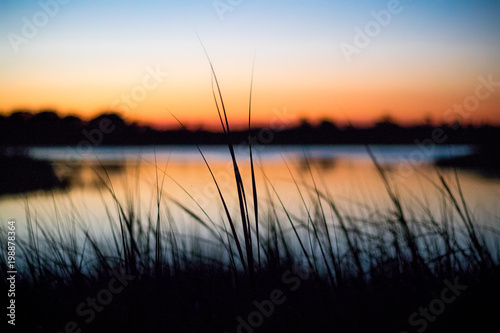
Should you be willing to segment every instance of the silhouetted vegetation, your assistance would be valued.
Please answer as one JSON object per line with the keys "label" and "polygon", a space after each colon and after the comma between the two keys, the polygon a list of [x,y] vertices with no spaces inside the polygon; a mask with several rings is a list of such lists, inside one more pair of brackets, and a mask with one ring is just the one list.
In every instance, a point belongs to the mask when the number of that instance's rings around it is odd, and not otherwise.
{"label": "silhouetted vegetation", "polygon": [[500,177],[500,147],[497,141],[491,141],[490,143],[475,147],[474,151],[471,155],[453,157],[451,158],[443,158],[436,161],[435,164],[440,167],[457,168],[475,172],[487,177]]}
{"label": "silhouetted vegetation", "polygon": [[39,190],[50,190],[58,188],[64,189],[69,186],[69,179],[60,177],[56,173],[55,169],[50,161],[32,159],[21,151],[7,152],[0,149],[0,196],[6,194],[16,194]]}
{"label": "silhouetted vegetation", "polygon": [[[78,144],[84,139],[95,145],[186,144],[226,144],[230,151],[237,191],[231,195],[220,192],[217,202],[223,209],[219,217],[210,216],[196,201],[191,207],[181,203],[162,186],[162,170],[151,190],[153,201],[148,212],[135,194],[116,192],[105,167],[100,170],[101,187],[113,201],[111,205],[104,203],[108,217],[94,230],[80,211],[62,209],[54,199],[52,216],[33,214],[28,203],[26,207],[27,234],[16,238],[18,245],[16,267],[19,272],[16,283],[17,326],[28,332],[243,332],[464,332],[481,331],[496,324],[497,301],[500,296],[500,239],[498,230],[478,225],[469,209],[457,178],[453,186],[439,174],[435,186],[440,207],[435,214],[427,202],[403,202],[384,169],[370,152],[392,206],[383,211],[366,205],[367,215],[362,217],[340,210],[327,187],[321,191],[316,185],[310,162],[305,158],[301,165],[303,174],[310,176],[312,185],[303,185],[293,179],[303,204],[303,213],[294,216],[284,204],[270,180],[266,178],[267,194],[257,193],[252,167],[252,189],[246,192],[233,151],[235,145],[259,134],[260,129],[230,131],[220,93],[222,133],[186,130],[162,131],[127,123],[117,114],[108,112],[86,123],[75,117],[61,118],[51,111],[37,114],[18,112],[0,120],[3,145],[47,145]],[[489,127],[433,127],[426,125],[405,128],[386,120],[370,128],[338,127],[326,121],[315,127],[304,120],[298,127],[273,132],[272,144],[420,143],[414,141],[434,139],[430,144],[473,143],[483,144],[499,136],[499,128]],[[0,227],[0,275],[2,283],[6,284],[7,230],[3,223]],[[202,228],[203,234],[190,235],[178,232],[179,215]],[[39,168],[50,174],[47,164],[31,161]],[[226,205],[235,197],[238,210]],[[29,161],[17,156],[15,164]]]}
{"label": "silhouetted vegetation", "polygon": [[[438,173],[438,182],[432,184],[437,191],[438,214],[430,208],[428,201],[404,202],[375,156],[369,152],[381,178],[390,206],[382,211],[377,207],[366,204],[364,217],[340,210],[328,189],[336,184],[318,188],[310,162],[305,157],[300,170],[311,179],[309,186],[292,179],[301,198],[302,212],[296,216],[285,206],[271,180],[265,178],[267,194],[257,193],[251,146],[257,144],[484,144],[499,137],[500,128],[488,126],[472,127],[426,125],[402,127],[386,119],[369,128],[339,127],[327,120],[316,126],[304,121],[298,127],[274,131],[272,140],[254,143],[248,137],[257,137],[262,129],[253,128],[246,131],[230,131],[220,90],[217,84],[217,104],[223,132],[177,130],[163,131],[128,123],[115,113],[107,113],[87,122],[74,117],[60,118],[53,110],[39,113],[17,112],[0,119],[1,142],[4,146],[79,145],[84,139],[89,145],[226,144],[230,152],[237,192],[228,195],[220,190],[218,181],[200,150],[219,193],[216,203],[223,212],[218,217],[210,216],[195,200],[189,207],[163,189],[163,171],[158,169],[156,183],[150,190],[149,210],[144,208],[136,193],[116,193],[105,166],[97,170],[102,188],[113,203],[103,200],[108,218],[95,230],[75,207],[64,211],[54,198],[52,216],[33,214],[30,205],[26,205],[27,234],[17,236],[17,324],[27,332],[246,332],[463,332],[482,331],[496,324],[497,301],[500,296],[500,239],[498,230],[477,225],[456,177],[454,185]],[[234,145],[250,141],[251,189],[246,188],[234,152]],[[7,228],[3,223],[0,227],[0,276],[6,288]],[[200,226],[201,233],[192,235],[179,232],[178,224],[187,222]],[[39,168],[48,171],[47,166],[40,164]],[[325,161],[327,168],[334,161]]]}
{"label": "silhouetted vegetation", "polygon": [[[425,332],[463,332],[480,331],[496,322],[498,298],[500,294],[499,232],[477,225],[461,191],[441,177],[436,187],[442,213],[434,214],[424,202],[419,206],[401,200],[375,159],[392,205],[386,212],[372,206],[364,219],[339,209],[329,193],[314,186],[296,186],[303,201],[304,214],[293,216],[269,181],[269,194],[259,196],[259,231],[252,225],[246,233],[239,214],[216,217],[207,216],[201,207],[183,205],[158,184],[152,191],[156,199],[150,211],[144,212],[138,197],[116,194],[103,168],[100,172],[103,188],[114,201],[107,207],[108,217],[95,231],[78,210],[65,210],[55,200],[48,214],[34,214],[26,205],[27,235],[17,237],[17,326],[31,332],[62,332],[70,321],[84,332],[251,332],[249,328],[241,328],[240,316],[247,324],[250,313],[268,311],[254,332],[415,332],[425,326]],[[179,209],[190,222],[199,225],[205,236],[184,234],[178,231],[178,225],[187,221],[173,217],[172,209]],[[6,283],[6,225],[0,225],[0,273],[2,283]],[[442,312],[434,300],[441,299],[446,287],[449,301]],[[283,293],[271,310],[268,301],[275,289]],[[434,305],[429,321],[419,310]],[[267,310],[259,310],[255,303],[266,304]],[[460,285],[454,295],[449,285]],[[249,209],[247,219],[254,221],[253,212]],[[121,291],[109,293],[111,280],[112,287]],[[413,313],[420,313],[413,321],[409,319]],[[228,224],[231,219],[235,229],[231,230]],[[238,251],[237,239],[243,251]],[[250,272],[249,259],[254,266]],[[307,163],[306,172],[312,174]]]}
{"label": "silhouetted vegetation", "polygon": [[[227,142],[224,133],[201,130],[174,129],[168,130],[160,130],[135,123],[127,123],[119,114],[112,112],[104,113],[89,121],[84,121],[74,116],[60,117],[53,109],[35,113],[24,111],[16,111],[7,116],[0,116],[0,145],[8,146],[73,145],[89,142],[92,146],[109,145],[148,145],[189,144],[223,145]],[[235,144],[248,142],[249,135],[257,144],[286,145],[328,144],[412,144],[438,137],[432,144],[486,144],[500,139],[500,128],[487,125],[477,127],[443,124],[437,127],[426,124],[404,127],[385,119],[371,127],[359,128],[350,126],[340,127],[330,121],[323,121],[316,126],[304,120],[298,127],[280,129],[266,128],[254,128],[250,130],[231,131]],[[106,123],[107,132],[99,131],[103,119]],[[437,136],[435,130],[440,131]]]}

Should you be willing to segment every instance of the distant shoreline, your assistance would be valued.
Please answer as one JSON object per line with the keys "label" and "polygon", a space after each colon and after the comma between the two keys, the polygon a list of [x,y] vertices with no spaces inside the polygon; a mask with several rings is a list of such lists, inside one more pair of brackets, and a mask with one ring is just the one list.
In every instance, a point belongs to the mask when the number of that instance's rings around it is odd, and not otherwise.
{"label": "distant shoreline", "polygon": [[[185,145],[227,145],[227,137],[225,133],[202,130],[177,129],[161,130],[126,122],[119,114],[113,113],[102,114],[88,122],[74,116],[60,117],[57,113],[45,111],[35,114],[24,112],[17,112],[7,116],[0,116],[0,147],[61,146],[79,146],[83,147],[112,146]],[[408,144],[425,146],[458,144],[489,145],[500,140],[500,127],[491,125],[471,126],[444,124],[437,126],[426,124],[410,126],[402,126],[387,120],[377,123],[370,127],[340,127],[328,120],[316,125],[304,120],[300,125],[288,128],[261,127],[244,130],[230,131],[230,137],[232,144],[273,145],[395,145]]]}

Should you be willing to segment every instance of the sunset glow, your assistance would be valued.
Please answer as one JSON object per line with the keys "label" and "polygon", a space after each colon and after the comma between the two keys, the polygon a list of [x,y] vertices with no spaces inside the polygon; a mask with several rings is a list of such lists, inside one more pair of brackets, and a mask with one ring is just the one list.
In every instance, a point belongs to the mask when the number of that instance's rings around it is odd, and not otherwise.
{"label": "sunset glow", "polygon": [[[0,5],[2,38],[0,42],[0,114],[7,114],[16,109],[56,109],[62,114],[75,114],[86,119],[105,110],[118,110],[127,119],[160,126],[176,124],[170,112],[188,125],[213,127],[218,120],[212,95],[210,67],[197,36],[201,39],[212,60],[221,86],[229,116],[235,124],[245,124],[248,116],[248,102],[254,56],[255,70],[253,77],[253,121],[264,126],[278,122],[291,125],[304,117],[313,120],[330,119],[339,123],[369,123],[388,115],[401,123],[418,123],[428,118],[437,123],[459,120],[475,124],[487,123],[500,124],[500,3],[496,1],[359,1],[355,3],[342,1],[234,1],[232,6],[223,1],[77,1],[43,0],[39,2],[3,1]],[[447,111],[468,102],[472,103],[467,112]],[[466,101],[479,90],[488,97]],[[354,53],[345,52],[347,44],[356,49]],[[478,88],[486,80],[491,82],[489,87]]]}

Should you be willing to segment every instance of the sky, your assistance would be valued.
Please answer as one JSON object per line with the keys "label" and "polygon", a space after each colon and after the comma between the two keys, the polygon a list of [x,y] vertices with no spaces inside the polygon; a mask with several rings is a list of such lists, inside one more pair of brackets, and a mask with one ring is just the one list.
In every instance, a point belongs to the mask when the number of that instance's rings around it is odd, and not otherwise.
{"label": "sky", "polygon": [[86,119],[108,110],[118,110],[126,119],[161,126],[176,124],[173,115],[189,126],[215,127],[219,119],[212,93],[212,76],[203,45],[211,59],[219,81],[229,119],[234,125],[247,124],[250,85],[253,81],[252,121],[261,126],[291,125],[305,118],[315,121],[327,119],[340,123],[369,124],[387,115],[404,124],[417,123],[430,119],[436,123],[457,121],[476,124],[500,124],[500,1],[490,0],[348,0],[344,1],[278,0],[171,0],[167,1],[95,0],[1,0],[0,5],[0,114],[7,114],[16,109],[56,109],[62,114],[74,114]]}

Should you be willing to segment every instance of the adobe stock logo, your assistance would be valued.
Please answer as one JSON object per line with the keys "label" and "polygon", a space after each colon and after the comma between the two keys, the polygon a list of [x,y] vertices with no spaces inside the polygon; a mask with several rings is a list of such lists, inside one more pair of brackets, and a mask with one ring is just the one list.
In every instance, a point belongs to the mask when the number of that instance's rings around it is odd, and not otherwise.
{"label": "adobe stock logo", "polygon": [[24,15],[21,19],[23,24],[20,33],[9,32],[7,35],[12,48],[15,53],[19,53],[21,44],[26,44],[38,35],[39,31],[49,23],[50,19],[55,17],[60,12],[60,5],[65,5],[71,0],[43,0],[38,2],[41,9],[33,14],[30,19]]}
{"label": "adobe stock logo", "polygon": [[146,74],[143,78],[140,84],[136,85],[130,89],[129,93],[125,93],[120,95],[120,97],[115,99],[112,104],[115,109],[119,109],[127,111],[130,111],[138,106],[140,102],[144,101],[147,97],[150,92],[158,88],[160,84],[164,82],[165,78],[169,76],[169,72],[163,71],[160,65],[156,65],[156,67],[154,68],[150,66],[146,66]]}
{"label": "adobe stock logo", "polygon": [[[128,275],[121,275],[112,269],[109,273],[113,276],[109,281],[107,287],[99,290],[95,297],[87,297],[85,301],[78,304],[75,310],[78,316],[86,318],[83,320],[87,325],[93,322],[97,315],[96,312],[101,313],[113,300],[115,296],[123,292],[124,290],[136,277]],[[81,327],[76,321],[67,321],[64,326],[64,330],[58,333],[82,333],[85,327]]]}
{"label": "adobe stock logo", "polygon": [[[457,297],[461,295],[468,287],[465,285],[460,285],[458,282],[458,278],[455,278],[453,284],[449,281],[445,279],[444,283],[446,286],[441,292],[438,298],[433,299],[428,305],[427,307],[419,307],[418,311],[412,313],[409,317],[409,323],[412,327],[416,327],[417,333],[422,333],[428,328],[429,324],[435,322],[439,315],[443,314],[446,308],[446,306],[456,301]],[[407,333],[409,332],[403,331],[400,333]]]}
{"label": "adobe stock logo", "polygon": [[[266,319],[272,316],[278,308],[278,306],[282,305],[287,301],[287,297],[285,294],[286,290],[276,288],[269,293],[269,298],[261,301],[255,300],[252,303],[254,310],[243,317],[239,315],[237,319],[238,325],[236,329],[236,333],[253,333],[265,323]],[[287,288],[289,292],[295,292],[300,288],[303,281],[308,279],[313,270],[311,269],[303,270],[299,267],[294,267],[293,270],[287,270],[282,275],[282,281]]]}
{"label": "adobe stock logo", "polygon": [[212,4],[219,17],[220,21],[224,21],[224,16],[226,12],[231,12],[243,2],[245,0],[225,0],[223,1],[215,0]]}
{"label": "adobe stock logo", "polygon": [[470,113],[477,111],[480,107],[481,103],[485,101],[493,95],[500,86],[500,80],[494,80],[492,72],[486,77],[481,75],[478,78],[479,83],[476,87],[473,93],[464,98],[463,102],[460,104],[457,103],[453,105],[453,109],[449,108],[444,112],[443,119],[446,122],[455,122],[452,128],[457,129],[460,123],[462,123],[464,119],[468,119],[470,117]]}
{"label": "adobe stock logo", "polygon": [[399,0],[390,0],[387,5],[387,9],[383,9],[377,12],[375,11],[371,11],[371,16],[375,19],[366,23],[363,30],[357,26],[354,27],[355,36],[354,35],[352,44],[345,42],[341,42],[339,46],[347,62],[351,63],[354,54],[360,54],[362,50],[369,46],[373,38],[377,37],[381,33],[382,29],[388,26],[392,21],[393,16],[400,14],[403,10],[403,6],[401,5]]}
{"label": "adobe stock logo", "polygon": [[[465,120],[469,118],[471,113],[478,111],[480,109],[481,103],[485,101],[498,91],[500,84],[500,80],[495,80],[492,73],[487,76],[482,75],[478,77],[478,85],[475,87],[474,92],[466,96],[461,103],[456,103],[445,111],[442,118],[445,123],[449,123],[454,122],[450,129],[457,130]],[[417,138],[414,142],[416,145],[415,149],[409,154],[409,158],[401,158],[398,162],[396,180],[402,181],[414,174],[415,170],[413,167],[418,164],[425,162],[426,159],[432,158],[437,146],[446,142],[448,137],[442,127],[435,127],[431,133],[430,138],[426,138],[420,141]]]}

